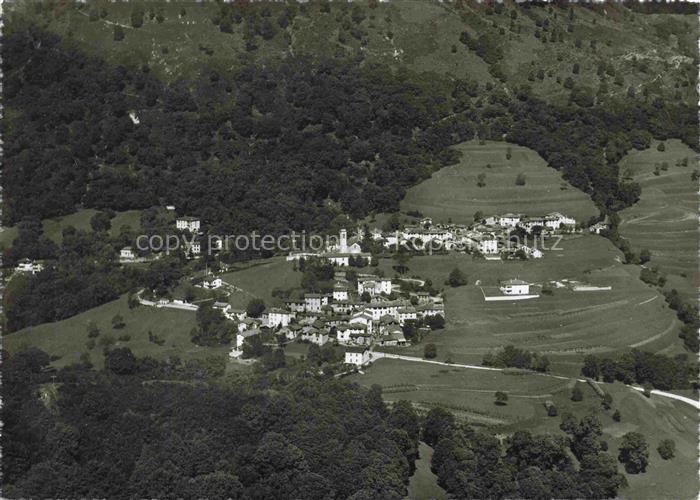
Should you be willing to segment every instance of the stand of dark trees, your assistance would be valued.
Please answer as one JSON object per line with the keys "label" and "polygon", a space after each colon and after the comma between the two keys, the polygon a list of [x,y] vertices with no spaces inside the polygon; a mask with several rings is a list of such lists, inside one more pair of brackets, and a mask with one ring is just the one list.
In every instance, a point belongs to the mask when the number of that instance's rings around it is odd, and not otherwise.
{"label": "stand of dark trees", "polygon": [[[623,475],[618,472],[616,463],[613,457],[602,451],[602,427],[595,417],[586,417],[579,423],[567,416],[560,427],[571,437],[547,435],[533,435],[527,431],[517,431],[502,445],[496,437],[484,431],[474,429],[467,425],[459,425],[452,414],[439,407],[430,411],[426,417],[423,432],[423,440],[435,448],[431,466],[438,478],[439,484],[454,498],[464,499],[481,498],[614,498],[620,488],[627,484]],[[569,447],[580,462],[576,468],[567,448]]]}
{"label": "stand of dark trees", "polygon": [[[302,57],[267,66],[249,66],[234,74],[208,73],[196,81],[165,86],[155,79],[146,67],[136,72],[112,66],[62,44],[60,39],[32,28],[8,34],[2,48],[5,77],[4,98],[10,115],[5,135],[5,224],[13,224],[28,215],[44,218],[71,213],[79,206],[119,210],[145,208],[162,203],[174,204],[180,212],[203,217],[218,234],[279,233],[294,229],[323,229],[341,212],[359,218],[371,211],[395,211],[407,188],[428,177],[434,170],[456,159],[456,153],[433,141],[414,140],[415,129],[426,130],[445,112],[446,100],[377,68],[329,60],[315,61]],[[132,122],[132,111],[140,123]]]}
{"label": "stand of dark trees", "polygon": [[680,389],[686,389],[697,385],[698,368],[696,363],[685,354],[680,354],[674,357],[634,349],[622,354],[615,358],[603,357],[593,355],[589,355],[584,358],[584,364],[581,371],[582,375],[595,379],[601,378],[606,382],[620,381],[627,384],[650,384],[654,387],[661,390]]}
{"label": "stand of dark trees", "polygon": [[403,498],[417,452],[419,422],[410,404],[387,408],[378,388],[369,390],[338,380],[297,377],[272,379],[262,374],[222,382],[206,377],[196,381],[177,363],[135,358],[127,348],[108,352],[105,371],[96,372],[79,365],[50,373],[48,355],[34,348],[9,357],[3,352],[3,431],[2,435],[3,497],[8,498],[304,498],[313,499],[346,498]]}

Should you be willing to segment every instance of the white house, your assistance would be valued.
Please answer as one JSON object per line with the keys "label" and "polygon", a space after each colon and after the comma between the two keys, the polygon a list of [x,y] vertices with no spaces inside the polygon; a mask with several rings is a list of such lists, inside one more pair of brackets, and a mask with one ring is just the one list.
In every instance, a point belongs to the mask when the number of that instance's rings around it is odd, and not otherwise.
{"label": "white house", "polygon": [[575,226],[576,222],[574,218],[568,217],[558,212],[553,212],[545,216],[545,223],[546,227],[556,230],[560,229],[562,225],[563,226],[568,226],[572,227]]}
{"label": "white house", "polygon": [[503,294],[508,295],[529,295],[529,286],[530,286],[527,282],[517,279],[512,279],[502,282],[500,289]]}
{"label": "white house", "polygon": [[125,260],[132,260],[135,258],[135,254],[132,248],[133,247],[128,246],[127,247],[123,247],[120,251],[120,259]]}
{"label": "white house", "polygon": [[345,285],[339,283],[334,286],[333,293],[333,301],[345,301],[349,300],[349,291],[346,285]]}
{"label": "white house", "polygon": [[525,254],[531,258],[538,259],[543,257],[544,256],[543,252],[539,249],[535,247],[531,247],[524,245],[520,247],[525,253]]}
{"label": "white house", "polygon": [[520,222],[522,217],[518,214],[508,213],[499,216],[498,220],[498,224],[505,227],[513,227],[517,226]]}
{"label": "white house", "polygon": [[373,321],[379,321],[381,317],[387,315],[395,317],[398,317],[398,308],[406,305],[398,301],[388,301],[386,302],[372,302],[365,307],[365,311],[371,314]]}
{"label": "white house", "polygon": [[27,272],[33,274],[35,274],[42,271],[44,267],[42,263],[30,260],[31,259],[23,259],[18,262],[16,269],[17,272]]}
{"label": "white house", "polygon": [[603,231],[608,229],[608,225],[602,222],[599,222],[589,227],[589,231],[592,233],[599,234]]}
{"label": "white house", "polygon": [[204,278],[198,286],[208,289],[216,289],[220,288],[223,284],[223,280],[218,277],[210,277],[208,278]]}
{"label": "white house", "polygon": [[294,316],[293,313],[277,308],[273,308],[268,311],[264,315],[267,320],[267,327],[276,327],[278,326],[287,327]]}
{"label": "white house", "polygon": [[410,320],[417,320],[417,313],[416,309],[412,306],[408,306],[403,308],[398,309],[399,322],[403,325],[405,321]]}
{"label": "white house", "polygon": [[350,255],[342,253],[328,253],[323,255],[327,260],[329,260],[332,265],[337,266],[348,267],[349,263]]}
{"label": "white house", "polygon": [[328,304],[328,296],[321,294],[310,293],[304,295],[305,310],[311,312],[321,312],[322,307]]}
{"label": "white house", "polygon": [[212,307],[215,309],[217,309],[221,310],[224,314],[225,315],[227,315],[231,309],[231,304],[224,302],[218,302],[218,301],[214,303]]}
{"label": "white house", "polygon": [[360,367],[366,365],[370,360],[370,353],[369,349],[365,348],[351,348],[346,349],[345,356],[345,363],[354,365]]}
{"label": "white house", "polygon": [[199,241],[195,241],[191,243],[187,242],[185,244],[185,251],[186,253],[190,253],[193,255],[199,255],[201,252],[201,244]]}
{"label": "white house", "polygon": [[358,294],[361,295],[365,292],[368,292],[372,296],[379,294],[391,294],[392,290],[392,283],[390,278],[382,278],[375,276],[367,276],[363,277],[359,277],[357,281],[358,290]]}
{"label": "white house", "polygon": [[186,216],[184,217],[178,217],[176,220],[176,228],[180,230],[187,230],[193,233],[199,232],[200,228],[200,219],[193,217]]}
{"label": "white house", "polygon": [[256,335],[260,334],[260,329],[248,329],[238,333],[236,337],[236,346],[238,350],[242,349],[246,339]]}
{"label": "white house", "polygon": [[348,344],[353,343],[355,337],[360,336],[364,336],[368,335],[367,326],[361,323],[345,323],[337,326],[337,339],[339,343],[344,344]]}
{"label": "white house", "polygon": [[484,235],[477,239],[477,247],[480,253],[485,255],[498,253],[498,239],[492,234],[487,234],[489,235]]}

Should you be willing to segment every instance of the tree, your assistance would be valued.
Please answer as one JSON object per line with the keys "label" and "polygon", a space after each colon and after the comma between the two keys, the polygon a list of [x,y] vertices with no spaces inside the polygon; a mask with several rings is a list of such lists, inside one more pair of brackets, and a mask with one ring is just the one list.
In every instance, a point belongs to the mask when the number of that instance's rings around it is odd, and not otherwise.
{"label": "tree", "polygon": [[477,177],[477,186],[480,187],[485,187],[486,183],[485,184],[486,178],[486,174],[484,173],[479,173]]}
{"label": "tree", "polygon": [[525,173],[519,173],[516,177],[515,184],[518,186],[522,186],[526,185],[526,176],[523,174]]}
{"label": "tree", "polygon": [[248,302],[246,309],[246,313],[249,317],[254,318],[260,318],[265,309],[265,304],[263,300],[259,298],[253,298]]}
{"label": "tree", "polygon": [[423,428],[423,441],[433,448],[440,440],[451,437],[454,432],[456,427],[456,423],[454,415],[450,412],[440,407],[436,407],[431,409],[426,416]]}
{"label": "tree", "polygon": [[658,444],[657,451],[663,460],[668,460],[674,457],[675,453],[675,442],[671,439],[664,439]]}
{"label": "tree", "polygon": [[111,223],[110,216],[105,212],[101,211],[94,214],[90,220],[90,224],[93,231],[96,232],[108,231],[111,227]]}
{"label": "tree", "polygon": [[616,422],[620,422],[621,420],[621,415],[620,411],[616,409],[612,416],[612,419]]}
{"label": "tree", "polygon": [[143,8],[139,5],[135,5],[131,12],[130,18],[132,27],[136,28],[140,28],[143,24],[144,18],[144,12]]}
{"label": "tree", "polygon": [[122,27],[118,25],[115,24],[114,27],[113,33],[113,37],[114,41],[120,41],[124,39],[124,31]]}
{"label": "tree", "polygon": [[664,142],[660,142],[657,146],[657,151],[662,152],[664,152],[666,148]]}
{"label": "tree", "polygon": [[649,249],[645,248],[640,251],[639,260],[640,264],[644,264],[650,261],[651,259],[651,253]]}
{"label": "tree", "polygon": [[583,400],[583,392],[580,387],[576,386],[572,389],[571,397],[571,401],[579,402]]}
{"label": "tree", "polygon": [[610,409],[613,401],[613,398],[611,394],[607,393],[605,393],[602,400],[602,405],[606,410]]}
{"label": "tree", "polygon": [[107,369],[119,375],[126,375],[134,373],[137,365],[136,359],[130,349],[125,347],[110,350],[105,357],[105,365]]}
{"label": "tree", "polygon": [[456,287],[463,286],[467,284],[467,279],[463,272],[459,268],[455,267],[450,273],[447,282],[452,288]]}
{"label": "tree", "polygon": [[501,406],[506,405],[508,400],[508,394],[505,392],[500,391],[496,391],[495,394],[495,404]]}
{"label": "tree", "polygon": [[646,471],[649,456],[648,445],[643,435],[637,432],[627,432],[622,438],[619,450],[618,460],[625,465],[625,470],[629,473],[635,474]]}
{"label": "tree", "polygon": [[512,158],[512,148],[510,147],[508,147],[506,153],[506,159],[509,160]]}
{"label": "tree", "polygon": [[437,355],[437,350],[436,345],[432,343],[429,343],[424,346],[424,358],[429,359],[434,359]]}
{"label": "tree", "polygon": [[99,336],[100,335],[100,331],[98,327],[94,321],[90,321],[87,326],[87,336],[90,338],[94,338]]}
{"label": "tree", "polygon": [[123,318],[120,314],[116,314],[111,320],[112,326],[115,329],[120,329],[124,327],[125,323]]}
{"label": "tree", "polygon": [[444,317],[440,314],[433,315],[429,315],[424,318],[425,324],[432,330],[436,330],[444,328],[445,322]]}

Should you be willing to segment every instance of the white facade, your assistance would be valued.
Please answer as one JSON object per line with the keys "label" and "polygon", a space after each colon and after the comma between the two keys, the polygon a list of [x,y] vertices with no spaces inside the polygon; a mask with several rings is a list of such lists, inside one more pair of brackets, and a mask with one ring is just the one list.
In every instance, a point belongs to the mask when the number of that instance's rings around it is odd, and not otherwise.
{"label": "white facade", "polygon": [[369,363],[370,359],[370,351],[367,349],[360,351],[350,350],[346,351],[345,356],[345,363],[354,365],[359,367]]}
{"label": "white facade", "polygon": [[499,225],[506,227],[514,227],[520,223],[522,217],[518,214],[507,213],[509,214],[504,214],[499,217],[498,220]]}
{"label": "white facade", "polygon": [[290,312],[279,309],[271,309],[267,314],[267,326],[271,327],[275,327],[279,326],[286,327],[288,326],[293,316],[294,315]]}
{"label": "white facade", "polygon": [[24,259],[17,263],[16,272],[27,272],[33,274],[35,274],[43,270],[44,267],[42,263],[36,262],[28,259]]}
{"label": "white facade", "polygon": [[373,277],[358,278],[358,294],[362,295],[364,292],[368,292],[372,296],[379,294],[391,294],[392,290],[392,283],[390,278],[382,278],[371,276]]}
{"label": "white facade", "polygon": [[506,295],[529,295],[529,284],[521,280],[514,279],[516,280],[510,280],[503,282],[500,288],[501,292]]}
{"label": "white facade", "polygon": [[348,290],[346,287],[342,286],[338,286],[334,288],[333,293],[333,300],[336,301],[345,301],[349,300],[349,295]]}
{"label": "white facade", "polygon": [[187,230],[193,233],[199,232],[200,228],[200,220],[196,218],[192,217],[181,217],[176,219],[176,228],[180,230]]}
{"label": "white facade", "polygon": [[325,257],[334,265],[336,266],[349,267],[349,255],[334,254],[330,254]]}
{"label": "white facade", "polygon": [[304,296],[305,310],[308,312],[321,312],[322,307],[328,304],[328,296],[324,295],[316,294],[307,294]]}
{"label": "white facade", "polygon": [[487,237],[481,239],[478,243],[478,250],[483,254],[494,254],[498,253],[498,240],[495,238],[491,238]]}
{"label": "white facade", "polygon": [[134,259],[135,255],[133,249],[130,247],[125,247],[120,250],[120,259],[129,260]]}

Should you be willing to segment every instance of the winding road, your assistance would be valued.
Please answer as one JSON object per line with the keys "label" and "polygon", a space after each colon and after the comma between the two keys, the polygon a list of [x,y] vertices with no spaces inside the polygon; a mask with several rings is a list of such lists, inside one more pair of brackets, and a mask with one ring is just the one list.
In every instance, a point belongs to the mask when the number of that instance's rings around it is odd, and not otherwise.
{"label": "winding road", "polygon": [[[424,359],[423,358],[373,351],[371,354],[371,363],[379,359],[395,359],[405,361],[432,364],[469,369],[493,371],[503,371],[506,369],[500,368],[488,367],[477,365],[444,362]],[[692,406],[696,409],[700,410],[700,401],[673,393],[654,389],[650,394],[676,400]],[[575,380],[579,382],[585,383],[586,379],[582,379],[544,373],[532,372],[533,375],[545,376],[563,380]],[[645,391],[642,387],[627,385],[630,389],[640,392]]]}

